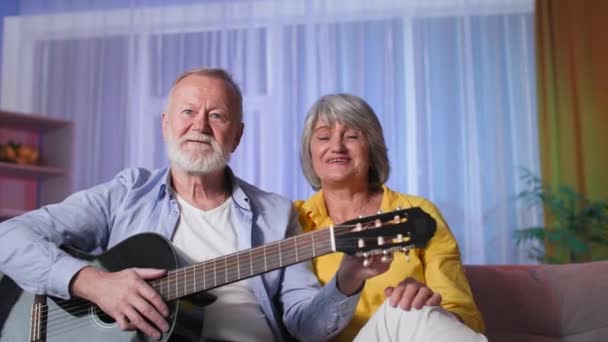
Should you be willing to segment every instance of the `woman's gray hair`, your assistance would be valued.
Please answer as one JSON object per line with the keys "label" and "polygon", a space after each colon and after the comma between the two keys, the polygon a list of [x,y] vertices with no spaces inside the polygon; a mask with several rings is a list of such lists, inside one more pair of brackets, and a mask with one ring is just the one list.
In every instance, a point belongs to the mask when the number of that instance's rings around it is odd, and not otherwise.
{"label": "woman's gray hair", "polygon": [[315,126],[320,119],[333,126],[337,121],[347,126],[364,132],[368,140],[370,156],[369,185],[370,192],[376,190],[388,180],[390,168],[382,127],[372,108],[362,99],[356,96],[348,94],[330,94],[322,97],[313,104],[306,117],[301,138],[301,147],[300,156],[302,171],[313,189],[317,191],[321,189],[321,181],[314,171],[311,156],[310,144]]}

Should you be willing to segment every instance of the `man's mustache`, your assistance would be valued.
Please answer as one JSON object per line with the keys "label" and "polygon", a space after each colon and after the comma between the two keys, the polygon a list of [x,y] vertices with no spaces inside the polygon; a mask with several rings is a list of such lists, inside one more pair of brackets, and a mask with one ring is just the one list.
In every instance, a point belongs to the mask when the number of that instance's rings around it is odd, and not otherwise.
{"label": "man's mustache", "polygon": [[189,133],[178,140],[179,144],[182,144],[189,140],[200,141],[204,143],[209,143],[213,144],[217,142],[216,141],[212,136],[205,134],[195,134]]}

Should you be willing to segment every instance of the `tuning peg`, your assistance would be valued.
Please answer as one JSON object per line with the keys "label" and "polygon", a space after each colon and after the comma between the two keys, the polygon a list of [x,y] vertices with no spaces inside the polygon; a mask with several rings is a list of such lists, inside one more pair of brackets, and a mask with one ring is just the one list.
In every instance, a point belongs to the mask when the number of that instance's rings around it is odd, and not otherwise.
{"label": "tuning peg", "polygon": [[403,249],[402,247],[402,250],[406,258],[406,261],[409,262],[410,260],[410,250],[408,248],[404,247]]}
{"label": "tuning peg", "polygon": [[380,228],[382,225],[382,223],[380,219],[376,219],[374,222],[376,228]]}
{"label": "tuning peg", "polygon": [[397,241],[398,243],[402,243],[403,241],[403,234],[399,233],[397,236]]}
{"label": "tuning peg", "polygon": [[361,231],[363,230],[363,226],[360,222],[356,224],[354,230],[356,232]]}
{"label": "tuning peg", "polygon": [[364,248],[365,246],[365,242],[363,238],[359,238],[358,241],[358,247],[360,248]]}
{"label": "tuning peg", "polygon": [[363,267],[367,267],[366,268],[370,266],[372,262],[372,259],[368,258],[365,258],[363,261]]}
{"label": "tuning peg", "polygon": [[381,262],[385,263],[389,263],[391,262],[393,258],[392,257],[392,253],[391,253],[387,250],[383,250],[383,256],[381,258]]}
{"label": "tuning peg", "polygon": [[377,239],[377,245],[380,246],[384,245],[384,240],[383,236],[378,236]]}

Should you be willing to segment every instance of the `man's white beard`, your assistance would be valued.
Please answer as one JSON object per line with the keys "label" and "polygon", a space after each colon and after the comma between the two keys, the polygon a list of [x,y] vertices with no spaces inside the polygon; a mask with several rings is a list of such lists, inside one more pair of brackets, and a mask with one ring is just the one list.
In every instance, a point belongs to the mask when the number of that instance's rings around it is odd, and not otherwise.
{"label": "man's white beard", "polygon": [[[230,160],[231,155],[230,151],[224,151],[213,137],[205,134],[189,133],[176,141],[171,131],[169,132],[167,147],[168,159],[172,164],[188,173],[197,174],[206,174],[220,170],[224,168]],[[186,151],[182,150],[182,146],[188,140],[194,140],[207,142],[211,145],[201,144],[196,148]],[[190,144],[199,144],[190,142]]]}

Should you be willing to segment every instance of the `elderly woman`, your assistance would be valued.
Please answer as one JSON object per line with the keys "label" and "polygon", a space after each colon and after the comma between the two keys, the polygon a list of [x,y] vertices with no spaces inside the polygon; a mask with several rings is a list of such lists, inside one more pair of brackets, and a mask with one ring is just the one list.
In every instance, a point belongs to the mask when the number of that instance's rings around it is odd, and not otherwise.
{"label": "elderly woman", "polygon": [[[350,324],[335,340],[352,341],[357,334],[357,340],[440,340],[444,338],[451,341],[472,340],[486,340],[483,335],[476,333],[484,331],[484,323],[472,297],[470,287],[464,274],[457,242],[438,209],[426,199],[393,191],[384,185],[389,175],[389,163],[382,128],[376,115],[365,101],[355,96],[346,94],[325,95],[317,101],[308,112],[301,140],[301,164],[305,177],[317,192],[305,201],[296,201],[300,221],[305,231],[310,231],[355,218],[393,210],[397,208],[419,207],[436,219],[437,227],[435,234],[425,248],[412,250],[407,258],[401,253],[396,253],[389,271],[366,281],[353,319]],[[314,259],[315,272],[323,285],[332,279],[344,255],[335,253]],[[376,321],[373,328],[366,324],[373,314]],[[379,326],[393,331],[380,332]]]}

